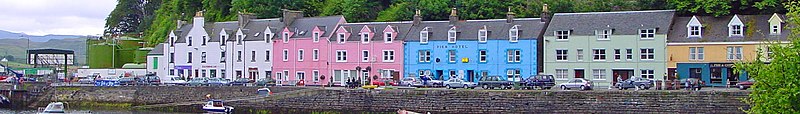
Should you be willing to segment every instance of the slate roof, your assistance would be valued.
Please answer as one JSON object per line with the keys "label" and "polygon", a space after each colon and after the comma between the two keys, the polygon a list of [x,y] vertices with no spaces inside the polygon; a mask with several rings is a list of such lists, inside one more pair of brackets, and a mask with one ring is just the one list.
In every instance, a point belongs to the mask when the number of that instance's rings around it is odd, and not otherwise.
{"label": "slate roof", "polygon": [[[513,25],[518,25],[519,33],[519,39],[534,39],[538,38],[546,23],[542,22],[540,18],[517,18],[511,23],[507,23],[506,19],[476,20],[457,21],[453,26],[456,26],[457,40],[478,40],[478,31],[485,26],[487,30],[489,40],[501,40],[508,39],[508,32]],[[423,21],[418,25],[413,26],[404,41],[419,41],[419,34],[424,28],[428,27],[429,37],[429,41],[442,40],[447,40],[448,36],[448,32],[452,26],[450,25],[449,21]]]}
{"label": "slate roof", "polygon": [[228,37],[227,36],[227,40],[231,41],[235,41],[235,39],[233,40],[230,39],[234,39],[230,37],[235,36],[235,33],[238,29],[238,21],[229,21],[225,22],[216,22],[210,25],[213,25],[209,28],[214,28],[209,32],[209,38],[210,36],[209,42],[219,42],[220,40],[220,35],[222,34],[218,34],[224,29]]}
{"label": "slate roof", "polygon": [[[744,29],[745,38],[739,37],[729,37],[728,29],[728,25],[733,16],[733,15],[728,16],[722,16],[718,17],[708,16],[697,16],[698,21],[703,25],[701,32],[702,38],[687,38],[688,32],[687,25],[691,19],[691,16],[685,17],[676,17],[668,36],[668,42],[672,43],[691,42],[728,42],[751,41],[779,40],[783,41],[787,41],[787,37],[790,33],[786,26],[789,24],[782,24],[782,30],[780,35],[770,35],[770,25],[768,21],[772,15],[738,15],[739,19],[745,24]],[[786,20],[784,16],[780,15],[783,20]]]}
{"label": "slate roof", "polygon": [[[275,35],[271,38],[274,38],[281,29],[284,28],[284,24],[278,18],[274,18],[272,19],[256,19],[252,20],[244,27],[243,31],[245,35],[244,41],[264,41],[264,32],[268,27]],[[255,35],[258,33],[258,36]]]}
{"label": "slate roof", "polygon": [[154,47],[154,49],[149,52],[148,51],[148,55],[163,55],[163,46],[164,44],[162,43],[160,43]]}
{"label": "slate roof", "polygon": [[554,14],[544,36],[553,36],[554,31],[565,30],[571,30],[570,35],[595,35],[595,30],[605,30],[612,29],[612,35],[638,35],[638,29],[650,29],[655,28],[657,34],[667,34],[668,30],[670,27],[675,11],[673,10],[649,10],[647,11],[630,11],[608,12],[571,13],[558,13]]}
{"label": "slate roof", "polygon": [[[344,24],[340,25],[342,30],[344,29],[352,34],[345,40],[350,41],[360,41],[362,36],[358,35],[365,25],[374,33],[370,41],[384,41],[384,31],[389,25],[398,33],[394,35],[394,40],[404,40],[412,25],[410,21],[406,21],[404,22],[379,22],[357,23],[352,23]],[[328,39],[331,41],[336,41],[338,37],[337,36],[333,36]],[[331,31],[334,32],[336,31]]]}
{"label": "slate roof", "polygon": [[[307,38],[311,37],[311,33],[314,28],[315,27],[319,27],[325,31],[322,35],[323,37],[327,36],[331,36],[330,35],[339,23],[340,22],[344,22],[344,17],[340,15],[335,15],[337,16],[314,17],[305,17],[297,19],[293,22],[292,23],[288,28],[290,31],[295,32],[293,36],[289,38]],[[284,29],[280,29],[278,30],[282,30]],[[303,32],[303,34],[299,33]],[[280,37],[275,37],[278,38]]]}

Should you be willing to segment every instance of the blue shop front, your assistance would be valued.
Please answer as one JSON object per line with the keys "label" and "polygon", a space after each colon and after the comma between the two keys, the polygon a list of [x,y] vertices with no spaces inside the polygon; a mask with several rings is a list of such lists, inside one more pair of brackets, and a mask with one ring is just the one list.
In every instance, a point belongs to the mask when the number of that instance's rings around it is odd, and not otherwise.
{"label": "blue shop front", "polygon": [[738,82],[748,80],[747,72],[743,71],[737,72],[733,70],[734,63],[726,62],[708,62],[704,63],[677,63],[677,71],[679,79],[693,78],[697,78],[703,80],[707,86],[719,86],[734,85]]}

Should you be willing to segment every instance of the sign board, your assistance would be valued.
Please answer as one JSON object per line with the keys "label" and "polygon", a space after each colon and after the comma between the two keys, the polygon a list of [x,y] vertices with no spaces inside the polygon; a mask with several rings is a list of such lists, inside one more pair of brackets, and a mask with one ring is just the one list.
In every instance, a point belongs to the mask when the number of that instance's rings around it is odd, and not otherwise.
{"label": "sign board", "polygon": [[463,58],[461,59],[462,63],[468,63],[469,62],[469,58]]}

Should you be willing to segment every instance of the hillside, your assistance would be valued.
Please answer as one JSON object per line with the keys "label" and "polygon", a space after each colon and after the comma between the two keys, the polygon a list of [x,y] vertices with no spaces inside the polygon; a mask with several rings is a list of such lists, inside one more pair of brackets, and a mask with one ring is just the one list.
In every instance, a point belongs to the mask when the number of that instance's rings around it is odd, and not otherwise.
{"label": "hillside", "polygon": [[[86,47],[85,38],[67,38],[63,39],[52,39],[45,42],[30,42],[30,49],[49,48],[63,49],[67,49],[75,51],[75,55],[77,60],[77,64],[84,64],[86,60]],[[28,42],[24,39],[0,39],[0,50],[0,57],[5,57],[10,54],[13,57],[6,57],[11,61],[22,63],[25,63],[26,59],[25,57]]]}
{"label": "hillside", "polygon": [[23,37],[31,39],[31,41],[36,42],[46,42],[52,39],[57,39],[76,38],[80,38],[85,36],[73,35],[46,35],[42,36],[34,35],[30,35],[23,33],[17,33],[1,30],[0,31],[0,39],[18,39]]}

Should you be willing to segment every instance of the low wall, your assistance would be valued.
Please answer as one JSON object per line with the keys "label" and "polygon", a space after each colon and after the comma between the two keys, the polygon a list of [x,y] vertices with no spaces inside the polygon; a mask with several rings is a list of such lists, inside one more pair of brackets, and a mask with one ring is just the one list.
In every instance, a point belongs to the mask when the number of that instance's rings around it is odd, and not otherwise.
{"label": "low wall", "polygon": [[[144,105],[182,102],[197,101],[201,101],[205,100],[207,94],[211,94],[214,99],[224,99],[251,96],[256,96],[256,90],[262,87],[241,87],[237,86],[215,87],[194,87],[172,86],[131,86],[109,87],[102,87],[86,86],[84,87],[54,87],[51,91],[50,96],[47,101],[85,102],[118,103],[129,103],[133,105]],[[303,89],[305,88],[293,87],[274,87],[270,89],[275,93]]]}
{"label": "low wall", "polygon": [[291,97],[266,99],[259,101],[244,101],[228,103],[238,109],[242,108],[271,110],[278,109],[327,110],[334,109],[338,110],[388,112],[395,111],[402,109],[418,112],[447,113],[629,113],[633,112],[640,113],[743,113],[741,109],[749,109],[749,105],[741,101],[750,93],[746,91],[700,91],[696,92],[682,91],[489,91],[467,90],[320,90],[310,93]]}

